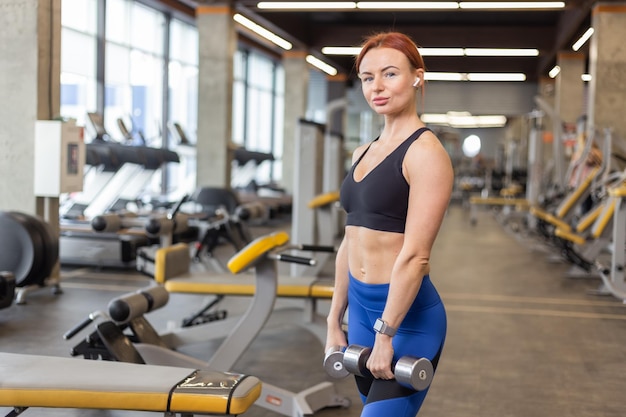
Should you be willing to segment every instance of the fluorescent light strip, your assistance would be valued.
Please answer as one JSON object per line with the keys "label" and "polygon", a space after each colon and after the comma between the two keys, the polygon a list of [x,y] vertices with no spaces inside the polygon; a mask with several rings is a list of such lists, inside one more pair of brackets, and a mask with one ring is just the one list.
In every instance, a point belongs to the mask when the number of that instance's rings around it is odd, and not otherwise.
{"label": "fluorescent light strip", "polygon": [[[484,57],[491,56],[502,56],[517,57],[538,56],[540,52],[536,49],[532,49],[480,48],[418,48],[421,56],[480,56]],[[361,49],[360,47],[325,47],[320,51],[327,55],[358,55]]]}
{"label": "fluorescent light strip", "polygon": [[329,75],[333,76],[337,75],[337,69],[330,65],[317,58],[312,55],[307,55],[305,59],[308,63],[312,65],[321,70]]}
{"label": "fluorescent light strip", "polygon": [[426,113],[421,115],[421,119],[424,123],[431,124],[448,125],[455,128],[468,128],[491,127],[501,127],[505,126],[507,120],[505,115],[491,115],[473,116],[469,113],[465,112],[450,112],[447,114],[430,114]]}
{"label": "fluorescent light strip", "polygon": [[468,73],[467,76],[468,81],[526,81],[526,76],[522,73]]}
{"label": "fluorescent light strip", "polygon": [[573,51],[577,51],[590,39],[594,32],[594,28],[589,28],[572,46]]}
{"label": "fluorescent light strip", "polygon": [[548,74],[550,78],[554,78],[559,74],[561,69],[560,66],[556,65],[549,71],[549,73]]}
{"label": "fluorescent light strip", "polygon": [[464,48],[417,48],[422,56],[464,56]]}
{"label": "fluorescent light strip", "polygon": [[518,49],[496,48],[465,48],[463,53],[467,56],[507,56],[511,57],[534,56],[539,56],[539,49]]}
{"label": "fluorescent light strip", "polygon": [[459,9],[459,2],[433,2],[429,1],[417,2],[399,2],[389,1],[369,2],[363,1],[361,2],[357,2],[356,7],[359,9],[379,9],[388,10],[392,9],[399,10],[403,9],[407,10],[411,9],[415,10],[426,9]]}
{"label": "fluorescent light strip", "polygon": [[353,55],[355,56],[359,54],[361,50],[361,47],[335,47],[329,46],[321,48],[321,52],[326,55],[349,55],[347,56]]}
{"label": "fluorescent light strip", "polygon": [[273,33],[261,26],[248,19],[242,15],[237,13],[233,16],[233,20],[239,23],[243,26],[247,28],[268,40],[282,48],[286,50],[292,49],[292,44],[284,39]]}
{"label": "fluorescent light strip", "polygon": [[589,82],[593,79],[592,78],[591,74],[582,74],[581,76],[581,80],[585,82]]}
{"label": "fluorescent light strip", "polygon": [[550,9],[565,8],[565,2],[522,2],[524,1],[516,2],[517,1],[509,2],[490,2],[492,1],[467,2],[459,2],[459,7],[462,9]]}
{"label": "fluorescent light strip", "polygon": [[509,9],[556,9],[565,7],[565,3],[561,1],[535,2],[531,1],[495,2],[486,1],[462,2],[438,1],[408,2],[387,2],[383,1],[373,2],[364,1],[358,2],[280,2],[263,1],[256,4],[258,9],[286,10],[337,10],[366,9],[389,10],[398,10],[443,9],[447,10],[454,9]]}
{"label": "fluorescent light strip", "polygon": [[320,10],[327,9],[325,10],[348,9],[354,9],[358,6],[356,2],[330,2],[260,2],[256,5],[260,9],[289,10],[312,10],[316,9]]}
{"label": "fluorescent light strip", "polygon": [[464,74],[459,73],[443,72],[426,72],[424,76],[426,81],[465,81]]}

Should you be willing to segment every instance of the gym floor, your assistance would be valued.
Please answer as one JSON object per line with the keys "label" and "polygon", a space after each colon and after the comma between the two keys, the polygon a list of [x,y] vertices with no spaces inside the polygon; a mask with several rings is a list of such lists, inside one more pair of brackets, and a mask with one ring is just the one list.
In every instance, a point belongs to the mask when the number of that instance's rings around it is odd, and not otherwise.
{"label": "gym floor", "polygon": [[[530,248],[505,231],[490,211],[479,211],[476,226],[470,225],[468,210],[452,205],[434,249],[431,275],[445,302],[448,315],[448,336],[441,362],[420,416],[439,417],[524,417],[528,416],[623,417],[626,376],[626,306],[617,299],[589,295],[589,291],[598,287],[599,279],[566,278],[567,264],[550,261],[547,254]],[[85,332],[67,342],[62,335],[94,310],[104,309],[112,297],[149,285],[149,278],[129,271],[64,270],[61,285],[64,293],[55,296],[46,288],[27,294],[27,303],[0,310],[0,351],[68,357],[71,348]],[[297,325],[272,325],[271,321],[238,364],[236,371],[252,374],[268,382],[292,391],[302,390],[327,379],[322,368],[323,347],[315,337]],[[147,315],[149,321],[158,329],[165,329],[168,323],[180,321],[206,301],[203,297],[174,294],[166,307]],[[346,409],[328,409],[317,412],[318,416],[354,417],[360,415],[360,404],[352,378],[336,382],[338,392],[351,398],[353,405]],[[142,416],[150,414],[123,411],[28,409],[23,416]],[[224,304],[230,313],[240,311],[249,299],[232,297]],[[277,415],[255,405],[245,416],[266,417]],[[266,233],[267,228],[254,229],[255,235]],[[210,355],[211,346],[205,346],[201,354]],[[276,227],[288,231],[288,223]],[[332,264],[324,272],[332,273]]]}

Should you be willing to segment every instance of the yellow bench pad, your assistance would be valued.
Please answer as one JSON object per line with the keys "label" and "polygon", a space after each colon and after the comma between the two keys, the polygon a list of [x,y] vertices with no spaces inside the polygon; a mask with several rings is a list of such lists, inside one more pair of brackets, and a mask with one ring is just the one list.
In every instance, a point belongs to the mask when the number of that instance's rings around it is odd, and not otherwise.
{"label": "yellow bench pad", "polygon": [[91,361],[68,358],[7,353],[0,353],[0,406],[13,407],[30,407],[106,409],[182,413],[217,414],[226,415],[243,413],[257,400],[261,392],[261,383],[257,377],[216,371],[104,361]]}
{"label": "yellow bench pad", "polygon": [[539,208],[535,207],[530,207],[530,213],[536,217],[551,224],[564,231],[571,231],[571,226],[559,218]]}
{"label": "yellow bench pad", "polygon": [[308,204],[309,208],[313,209],[331,204],[335,202],[339,201],[340,195],[339,191],[333,191],[318,195],[310,200]]}
{"label": "yellow bench pad", "polygon": [[509,206],[519,206],[525,208],[529,206],[528,200],[521,198],[516,198],[494,197],[470,197],[470,204],[481,205]]}
{"label": "yellow bench pad", "polygon": [[[164,284],[165,288],[171,293],[209,294],[216,295],[251,296],[255,295],[255,278],[251,276],[241,276],[210,274],[188,274],[167,280]],[[334,280],[311,277],[300,277],[278,276],[277,297],[311,298],[332,298],[334,287]]]}

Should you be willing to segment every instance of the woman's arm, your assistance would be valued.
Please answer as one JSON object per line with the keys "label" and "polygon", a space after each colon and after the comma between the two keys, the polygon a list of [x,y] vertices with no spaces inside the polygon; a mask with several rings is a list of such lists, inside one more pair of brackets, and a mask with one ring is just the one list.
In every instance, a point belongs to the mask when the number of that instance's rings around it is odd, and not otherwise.
{"label": "woman's arm", "polygon": [[342,328],[343,319],[348,305],[348,285],[349,281],[348,274],[348,270],[347,249],[344,237],[337,251],[335,263],[335,282],[333,295],[329,312],[327,318],[327,337],[325,351],[334,346],[347,346],[347,341]]}
{"label": "woman's arm", "polygon": [[[429,262],[431,250],[446,212],[451,195],[454,175],[450,159],[445,149],[434,135],[428,135],[415,142],[408,151],[403,164],[406,177],[410,185],[409,203],[403,245],[395,261],[390,280],[389,294],[382,318],[391,327],[398,329],[420,289],[423,277],[430,272]],[[368,363],[368,367],[376,377],[388,379],[394,378],[390,366],[393,356],[392,337],[377,333],[372,354]]]}

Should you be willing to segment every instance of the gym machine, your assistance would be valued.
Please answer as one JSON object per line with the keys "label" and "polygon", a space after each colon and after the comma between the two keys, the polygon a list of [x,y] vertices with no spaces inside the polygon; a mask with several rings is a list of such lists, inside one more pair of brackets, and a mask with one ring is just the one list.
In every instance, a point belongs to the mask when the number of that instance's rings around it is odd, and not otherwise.
{"label": "gym machine", "polygon": [[[273,311],[276,298],[278,277],[277,261],[295,262],[309,265],[313,260],[282,253],[290,239],[286,233],[278,232],[255,239],[228,261],[228,269],[235,274],[254,268],[256,290],[252,300],[243,316],[177,329],[160,334],[150,325],[144,315],[166,304],[170,293],[161,286],[154,286],[118,298],[110,302],[107,313],[97,311],[65,335],[66,340],[71,338],[98,318],[105,318],[88,337],[74,347],[72,355],[92,359],[105,359],[166,366],[201,367],[224,371],[231,370],[265,325]],[[348,399],[338,396],[332,383],[326,381],[317,384],[303,391],[295,393],[264,382],[261,395],[256,404],[262,407],[283,415],[295,417],[304,417],[326,407],[347,407],[350,403]],[[176,351],[183,346],[225,338],[207,362]]]}

